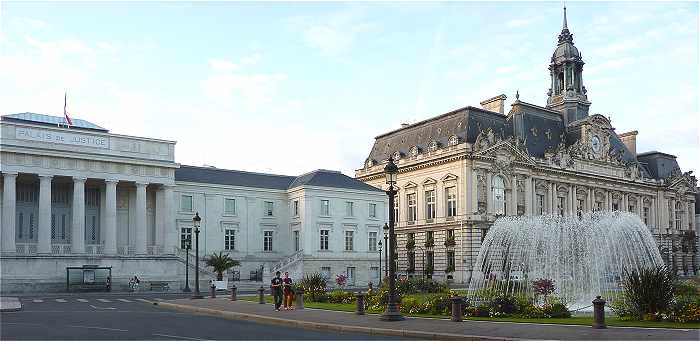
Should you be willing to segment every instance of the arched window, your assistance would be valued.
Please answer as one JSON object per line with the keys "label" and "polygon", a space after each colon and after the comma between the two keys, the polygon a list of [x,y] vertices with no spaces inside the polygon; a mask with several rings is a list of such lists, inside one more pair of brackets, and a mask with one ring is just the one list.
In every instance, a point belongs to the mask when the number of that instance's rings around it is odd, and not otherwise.
{"label": "arched window", "polygon": [[675,209],[675,228],[678,230],[682,229],[682,218],[684,214],[683,209],[683,204],[680,202],[676,202]]}
{"label": "arched window", "polygon": [[492,191],[494,206],[494,213],[498,215],[504,215],[506,210],[505,207],[506,204],[505,199],[505,184],[504,179],[500,176],[496,176],[492,178]]}

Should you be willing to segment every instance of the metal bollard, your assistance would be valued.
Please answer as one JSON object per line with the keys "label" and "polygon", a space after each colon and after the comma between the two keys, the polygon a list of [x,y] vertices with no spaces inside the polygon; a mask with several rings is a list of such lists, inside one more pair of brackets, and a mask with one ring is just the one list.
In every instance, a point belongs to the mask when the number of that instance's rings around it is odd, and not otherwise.
{"label": "metal bollard", "polygon": [[303,294],[304,296],[304,292],[302,289],[298,289],[296,292],[296,297],[295,308],[296,310],[300,310],[304,309],[304,299]]}
{"label": "metal bollard", "polygon": [[603,329],[607,328],[605,324],[605,314],[604,309],[606,301],[599,296],[595,296],[597,297],[592,302],[594,307],[593,312],[593,322],[592,327],[596,329]]}
{"label": "metal bollard", "polygon": [[356,309],[355,313],[358,315],[364,315],[365,313],[365,306],[364,308],[365,302],[365,294],[359,291],[356,295]]}
{"label": "metal bollard", "polygon": [[452,302],[452,306],[451,321],[456,322],[461,322],[463,317],[462,314],[462,310],[463,298],[458,296],[457,296],[449,298]]}
{"label": "metal bollard", "polygon": [[231,296],[230,300],[232,301],[236,301],[237,299],[237,288],[234,284],[231,289]]}
{"label": "metal bollard", "polygon": [[210,296],[211,298],[215,298],[216,296],[216,287],[214,283],[213,282],[210,288]]}
{"label": "metal bollard", "polygon": [[259,297],[259,304],[265,304],[264,291],[265,290],[263,286],[262,286],[258,289],[257,289]]}

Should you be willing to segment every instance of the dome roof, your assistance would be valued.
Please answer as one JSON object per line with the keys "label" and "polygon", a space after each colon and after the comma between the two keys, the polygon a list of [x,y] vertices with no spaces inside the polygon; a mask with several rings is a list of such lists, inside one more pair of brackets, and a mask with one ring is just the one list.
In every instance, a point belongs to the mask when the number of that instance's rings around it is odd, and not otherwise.
{"label": "dome roof", "polygon": [[581,60],[581,55],[578,49],[574,46],[573,42],[568,41],[558,44],[552,56],[552,62],[556,63],[561,62],[567,60]]}

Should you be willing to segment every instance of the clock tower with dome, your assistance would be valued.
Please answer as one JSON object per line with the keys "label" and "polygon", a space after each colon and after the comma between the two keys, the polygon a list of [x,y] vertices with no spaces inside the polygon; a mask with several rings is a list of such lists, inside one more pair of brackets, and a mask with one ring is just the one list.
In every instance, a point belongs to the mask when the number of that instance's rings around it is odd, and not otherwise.
{"label": "clock tower with dome", "polygon": [[551,58],[549,69],[550,70],[551,86],[548,92],[548,98],[546,108],[560,112],[566,127],[570,123],[588,116],[589,107],[591,103],[587,100],[586,90],[582,80],[582,72],[584,63],[580,51],[574,46],[573,37],[567,26],[566,6],[564,8],[563,26],[561,32],[558,37],[558,44]]}

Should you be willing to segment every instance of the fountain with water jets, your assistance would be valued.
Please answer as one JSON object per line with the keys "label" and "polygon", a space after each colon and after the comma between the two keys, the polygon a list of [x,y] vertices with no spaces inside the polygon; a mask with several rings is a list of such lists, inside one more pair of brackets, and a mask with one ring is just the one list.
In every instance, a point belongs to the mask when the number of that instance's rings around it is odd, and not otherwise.
{"label": "fountain with water jets", "polygon": [[539,278],[553,280],[556,288],[555,295],[574,309],[590,305],[592,299],[600,295],[611,301],[619,295],[621,278],[625,272],[646,267],[662,266],[663,262],[657,246],[648,228],[636,215],[625,212],[598,212],[575,216],[560,216],[550,215],[519,217],[504,217],[497,220],[489,231],[481,247],[469,286],[470,291],[474,296],[482,289],[492,289],[501,294],[535,296],[531,282]]}

